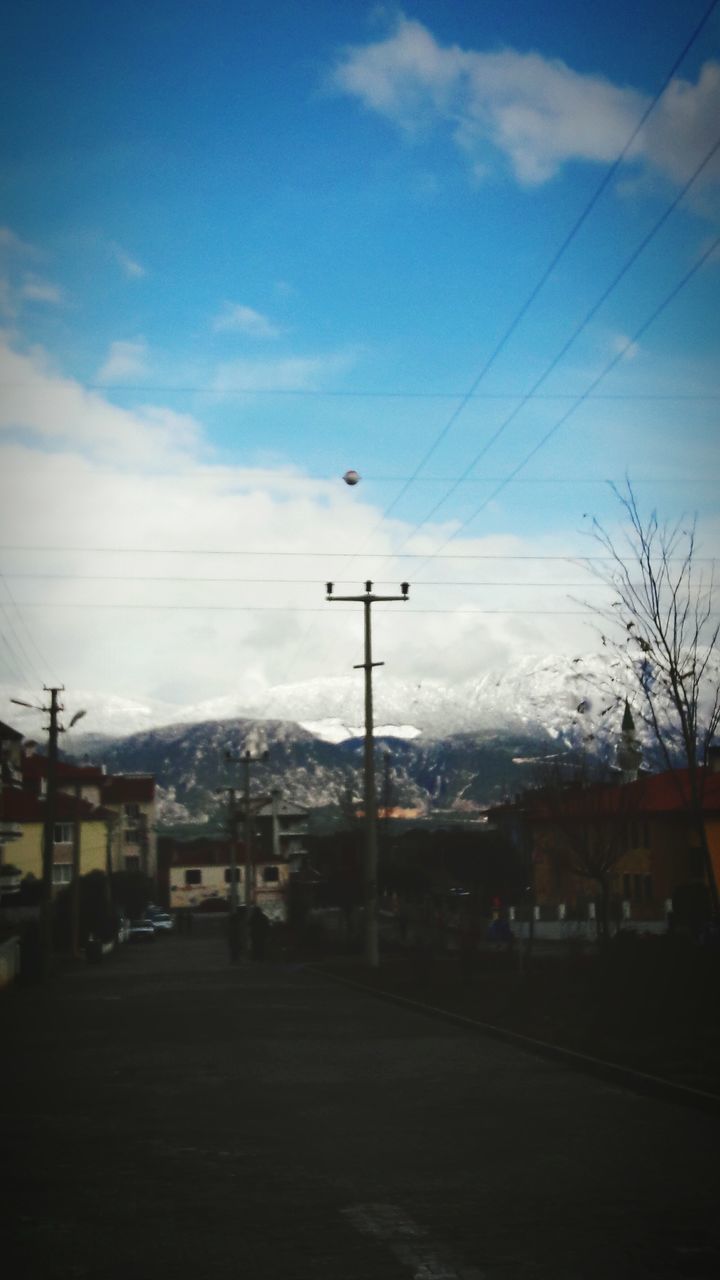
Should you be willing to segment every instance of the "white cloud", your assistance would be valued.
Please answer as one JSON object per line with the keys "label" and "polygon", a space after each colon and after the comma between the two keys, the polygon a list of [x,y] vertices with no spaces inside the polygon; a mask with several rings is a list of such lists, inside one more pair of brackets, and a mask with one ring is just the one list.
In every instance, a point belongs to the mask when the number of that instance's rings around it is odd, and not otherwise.
{"label": "white cloud", "polygon": [[119,340],[111,343],[108,353],[97,375],[99,381],[109,383],[114,381],[121,382],[127,379],[145,375],[148,371],[148,350],[146,341],[142,337],[132,340]]}
{"label": "white cloud", "polygon": [[354,364],[355,356],[350,352],[339,352],[306,357],[292,356],[281,358],[240,359],[222,363],[215,372],[214,387],[217,391],[243,390],[248,391],[275,390],[314,390],[322,387],[327,380],[348,370]]}
{"label": "white cloud", "polygon": [[143,278],[147,273],[145,267],[129,254],[117,243],[113,243],[111,246],[112,253],[117,263],[127,277],[135,279]]}
{"label": "white cloud", "polygon": [[180,466],[188,456],[188,451],[197,447],[201,436],[199,424],[188,415],[175,413],[163,407],[147,406],[133,412],[111,404],[100,394],[88,391],[72,380],[53,372],[40,351],[31,355],[19,353],[4,341],[0,346],[0,382],[5,389],[0,404],[0,431],[35,441],[40,448],[67,451],[94,459],[109,459],[122,468],[138,466],[154,472],[159,467]]}
{"label": "white cloud", "polygon": [[[401,17],[391,35],[376,43],[348,48],[332,74],[335,88],[359,99],[367,108],[386,116],[411,135],[436,125],[449,130],[453,141],[466,157],[477,176],[482,176],[501,155],[519,183],[530,187],[548,181],[570,160],[610,163],[622,149],[648,103],[647,97],[631,87],[617,86],[601,75],[578,73],[561,60],[507,49],[487,53],[440,45],[423,24]],[[720,112],[720,65],[708,62],[702,70],[696,85],[676,78],[633,147],[631,159],[640,160],[673,181],[683,181],[714,139]]]}
{"label": "white cloud", "polygon": [[0,316],[10,319],[16,315],[17,311],[16,294],[9,281],[5,277],[0,277]]}
{"label": "white cloud", "polygon": [[0,226],[0,249],[11,253],[32,256],[36,256],[38,252],[35,246],[24,240],[20,237],[10,228],[6,226]]}
{"label": "white cloud", "polygon": [[[643,151],[647,161],[659,171],[678,183],[684,183],[717,141],[720,118],[720,62],[708,62],[702,67],[696,84],[680,78],[674,80],[650,117],[642,135]],[[720,179],[720,163],[717,154],[704,174],[705,181]]]}
{"label": "white cloud", "polygon": [[234,331],[254,338],[271,339],[279,337],[283,330],[273,323],[268,317],[248,306],[227,302],[219,315],[215,318],[213,327],[217,331]]}
{"label": "white cloud", "polygon": [[621,354],[624,360],[634,360],[639,355],[640,349],[639,344],[630,341],[629,336],[623,333],[613,334],[610,340],[610,349],[615,354]]}
{"label": "white cloud", "polygon": [[[362,620],[353,606],[324,609],[324,582],[402,576],[399,564],[371,557],[392,552],[411,532],[406,524],[390,520],[378,527],[380,509],[338,480],[313,480],[287,465],[258,468],[212,462],[200,423],[159,406],[123,410],[51,369],[39,353],[21,354],[0,345],[0,380],[8,389],[0,407],[0,502],[8,541],[51,548],[35,556],[5,551],[5,573],[70,574],[76,578],[12,578],[13,593],[40,648],[69,689],[88,688],[135,697],[187,702],[237,692],[238,700],[261,699],[265,687],[314,675],[345,674],[356,658]],[[581,650],[583,621],[540,614],[532,619],[452,613],[454,607],[478,608],[488,597],[461,585],[469,566],[461,561],[453,567],[458,582],[441,597],[449,612],[419,616],[396,605],[378,613],[378,648],[392,673],[407,679],[437,674],[451,681],[530,648],[560,652],[573,643]],[[543,538],[466,538],[455,541],[453,554],[559,550]],[[438,608],[438,589],[415,581],[411,608]],[[450,529],[447,525],[426,528],[413,542],[413,551],[431,550]],[[540,586],[528,603],[547,610],[548,589]],[[152,547],[152,555],[110,549]],[[163,581],[167,575],[204,581]],[[348,561],[329,557],[328,552],[347,553]],[[362,565],[351,558],[362,548]],[[508,608],[518,606],[510,591]]]}
{"label": "white cloud", "polygon": [[44,303],[52,305],[63,305],[65,300],[63,292],[60,287],[48,281],[32,275],[27,275],[19,289],[20,296],[27,301]]}

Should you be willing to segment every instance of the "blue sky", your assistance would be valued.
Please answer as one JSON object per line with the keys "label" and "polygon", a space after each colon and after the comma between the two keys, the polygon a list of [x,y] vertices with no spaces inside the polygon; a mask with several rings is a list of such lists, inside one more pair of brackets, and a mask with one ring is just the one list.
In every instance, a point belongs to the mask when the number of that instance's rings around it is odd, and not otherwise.
{"label": "blue sky", "polygon": [[[298,585],[252,588],[259,607],[300,607],[337,564],[315,553],[342,550],[347,578],[412,573],[408,563],[370,559],[397,549],[582,553],[583,515],[617,516],[604,480],[631,474],[641,500],[670,516],[697,510],[708,550],[717,551],[719,259],[711,257],[586,400],[501,491],[493,495],[662,303],[718,236],[720,171],[717,154],[554,369],[461,484],[426,518],[536,382],[720,138],[720,8],[713,12],[623,163],[533,304],[419,475],[406,487],[620,151],[709,5],[709,1],[454,3],[248,3],[58,4],[12,2],[0,86],[5,127],[0,167],[0,272],[3,338],[4,542],[86,548],[37,556],[3,550],[7,609],[18,630],[68,682],[169,699],[219,696],[233,679],[235,651],[245,651],[248,688],[343,669],[352,623],[316,624],[304,647],[272,634],[256,616],[203,617],[210,586],[158,586],[165,604],[192,603],[196,612],[161,618],[136,577],[149,569],[139,554],[112,563],[124,582],[84,585],[76,575],[108,572],[101,547],[154,548],[159,577],[166,549],[244,549],[246,573],[269,576],[261,550],[307,550],[308,562],[272,564]],[[486,661],[566,644],[550,619],[529,631],[516,621],[479,619],[473,636],[457,616],[459,660],[448,677],[467,675],[478,646]],[[136,603],[137,653],[120,658],[115,645],[122,604]],[[427,658],[398,623],[387,644],[417,672]],[[8,621],[4,679],[33,678]],[[202,619],[214,666],[185,661]],[[547,608],[548,598],[519,583],[512,607]],[[148,661],[148,650],[170,652],[182,679]],[[446,577],[453,567],[436,560],[419,572],[419,581]],[[45,569],[69,574],[62,584],[20,576]],[[352,492],[338,480],[349,465],[364,477]],[[194,558],[191,575],[209,577],[213,561]],[[448,587],[448,616],[467,599]]]}

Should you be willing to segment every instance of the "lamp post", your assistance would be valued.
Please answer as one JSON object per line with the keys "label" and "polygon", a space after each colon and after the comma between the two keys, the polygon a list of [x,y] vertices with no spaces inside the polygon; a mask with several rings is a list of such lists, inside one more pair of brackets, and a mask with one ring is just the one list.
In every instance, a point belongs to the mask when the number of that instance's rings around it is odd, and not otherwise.
{"label": "lamp post", "polygon": [[369,579],[365,584],[365,592],[359,595],[334,596],[334,584],[328,581],[326,599],[331,602],[349,601],[362,603],[364,608],[364,663],[354,665],[356,669],[363,669],[365,673],[364,801],[365,813],[365,929],[366,961],[372,967],[379,967],[378,887],[377,880],[378,855],[377,836],[377,803],[375,779],[372,669],[385,663],[372,661],[372,633],[371,610],[373,603],[408,600],[409,584],[405,582],[400,585],[401,595],[380,595],[373,592],[372,583]]}

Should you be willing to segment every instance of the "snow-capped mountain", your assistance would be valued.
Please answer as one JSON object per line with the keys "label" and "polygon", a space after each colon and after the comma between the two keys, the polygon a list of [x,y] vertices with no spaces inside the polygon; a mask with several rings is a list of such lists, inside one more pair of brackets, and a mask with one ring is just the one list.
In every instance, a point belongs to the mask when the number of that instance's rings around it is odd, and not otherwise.
{"label": "snow-capped mountain", "polygon": [[[388,773],[392,804],[421,813],[472,812],[532,784],[539,758],[565,753],[582,742],[604,755],[610,754],[618,740],[626,687],[620,678],[614,686],[612,661],[599,658],[528,659],[451,687],[436,681],[409,683],[381,671],[375,685],[375,713],[379,776],[383,771],[381,752],[389,753]],[[253,701],[229,696],[183,708],[139,701],[133,703],[79,693],[68,702],[69,715],[78,705],[87,708],[86,719],[62,740],[65,750],[77,758],[87,755],[115,771],[150,771],[160,785],[160,818],[167,823],[216,820],[221,808],[218,788],[239,783],[226,761],[226,753],[269,750],[269,763],[253,769],[253,786],[264,792],[277,785],[287,799],[315,810],[341,805],[350,793],[361,795],[363,707],[363,682],[359,675],[274,687]],[[0,715],[29,736],[39,736],[43,718],[21,708],[0,704]]]}
{"label": "snow-capped mountain", "polygon": [[[593,692],[601,684],[611,687],[610,659],[596,655],[573,659],[526,657],[495,671],[452,685],[435,680],[409,682],[378,669],[374,681],[374,703],[376,731],[400,738],[444,738],[455,733],[503,729],[539,731],[557,736],[565,735],[581,713],[585,728],[599,722],[604,699]],[[292,721],[305,727],[316,737],[335,743],[355,737],[364,730],[363,680],[360,672],[346,677],[319,677],[303,682],[272,687],[253,697],[231,694],[182,707],[144,698],[135,700],[80,690],[64,694],[69,716],[80,707],[87,711],[81,727],[91,733],[117,737],[162,726],[177,726],[237,719]],[[38,736],[42,722],[38,714],[9,703],[12,696],[37,703],[36,690],[0,689],[0,717],[30,736]],[[617,699],[630,691],[617,685]]]}

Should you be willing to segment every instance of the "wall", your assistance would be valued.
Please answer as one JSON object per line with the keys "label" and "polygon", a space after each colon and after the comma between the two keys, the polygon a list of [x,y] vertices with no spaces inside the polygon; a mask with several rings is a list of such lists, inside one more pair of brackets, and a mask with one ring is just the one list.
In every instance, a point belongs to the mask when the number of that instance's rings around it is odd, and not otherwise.
{"label": "wall", "polygon": [[[182,865],[175,865],[170,867],[170,909],[197,908],[207,899],[219,897],[229,901],[230,885],[224,877],[229,865],[201,865],[190,863]],[[269,918],[284,920],[287,886],[290,869],[286,863],[257,863],[256,868],[256,887],[255,900]],[[263,870],[266,865],[278,866],[279,878],[277,882],[264,883]],[[202,878],[202,884],[185,885],[185,870],[199,870]],[[239,864],[238,896],[240,905],[244,905],[244,866]]]}
{"label": "wall", "polygon": [[[12,844],[10,861],[19,869],[23,876],[31,874],[39,880],[42,876],[42,857],[43,827],[41,823],[29,823],[22,826],[22,836]],[[84,874],[96,870],[106,871],[106,844],[105,825],[101,822],[83,822],[81,826],[81,854],[80,873]],[[72,863],[72,844],[54,845],[54,863]]]}

